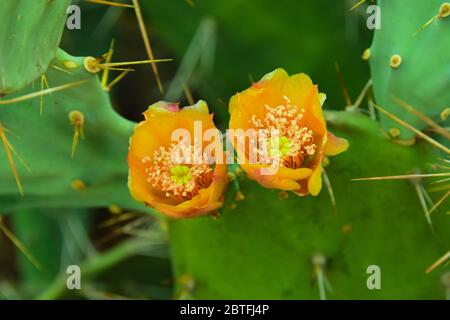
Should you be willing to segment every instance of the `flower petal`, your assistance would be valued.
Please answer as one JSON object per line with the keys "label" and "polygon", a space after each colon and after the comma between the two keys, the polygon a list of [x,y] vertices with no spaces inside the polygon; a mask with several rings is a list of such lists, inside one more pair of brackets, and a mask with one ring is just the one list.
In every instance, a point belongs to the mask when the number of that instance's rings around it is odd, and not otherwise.
{"label": "flower petal", "polygon": [[345,151],[349,148],[349,144],[347,140],[343,138],[335,137],[332,133],[328,131],[327,136],[327,140],[324,147],[324,154],[327,156],[332,156],[337,155]]}
{"label": "flower petal", "polygon": [[323,155],[322,155],[318,157],[314,170],[310,176],[307,184],[308,190],[311,195],[316,196],[320,193],[322,186],[322,164],[321,164],[323,157]]}

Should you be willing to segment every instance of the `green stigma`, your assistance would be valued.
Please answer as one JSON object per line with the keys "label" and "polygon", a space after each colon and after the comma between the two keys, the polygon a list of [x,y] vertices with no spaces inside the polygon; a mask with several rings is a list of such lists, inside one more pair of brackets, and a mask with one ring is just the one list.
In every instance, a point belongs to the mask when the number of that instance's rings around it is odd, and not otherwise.
{"label": "green stigma", "polygon": [[[278,138],[274,138],[272,137],[269,142],[269,148],[270,156],[275,157],[282,157],[288,154],[291,148],[291,144],[290,140],[286,137],[285,136]],[[278,145],[276,145],[276,142],[278,142]]]}
{"label": "green stigma", "polygon": [[192,177],[189,167],[182,165],[179,165],[175,166],[170,169],[171,175],[170,179],[180,185],[185,185],[190,181]]}

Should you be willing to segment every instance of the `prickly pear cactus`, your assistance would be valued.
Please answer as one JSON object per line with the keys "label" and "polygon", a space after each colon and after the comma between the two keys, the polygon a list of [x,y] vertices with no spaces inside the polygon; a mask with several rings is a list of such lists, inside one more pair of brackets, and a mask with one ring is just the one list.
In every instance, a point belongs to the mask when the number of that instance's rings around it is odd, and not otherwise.
{"label": "prickly pear cactus", "polygon": [[[399,146],[386,139],[380,130],[380,124],[357,112],[327,112],[328,127],[337,135],[350,141],[350,150],[334,159],[326,170],[336,202],[335,207],[325,186],[318,197],[304,197],[262,188],[234,167],[230,167],[237,179],[231,182],[218,218],[206,217],[168,221],[174,276],[178,285],[178,298],[217,299],[319,299],[443,299],[446,293],[440,278],[448,267],[443,266],[429,274],[424,273],[426,268],[450,248],[450,220],[440,212],[433,215],[430,224],[424,215],[418,190],[423,190],[424,180],[412,180],[373,182],[354,182],[352,178],[406,174],[426,171],[428,163],[435,163],[440,154],[422,140],[411,147]],[[69,0],[53,0],[19,1],[3,0],[0,21],[15,20],[0,30],[0,94],[9,94],[0,100],[0,138],[6,152],[0,151],[0,211],[13,214],[19,236],[31,248],[46,253],[46,242],[53,240],[53,249],[43,264],[47,271],[44,278],[50,280],[57,270],[51,270],[59,260],[61,236],[44,238],[33,244],[41,229],[58,232],[53,222],[42,220],[40,214],[50,208],[80,208],[103,207],[115,204],[121,207],[156,213],[131,199],[126,185],[128,168],[125,160],[134,124],[116,114],[110,104],[108,94],[84,57],[74,57],[57,48]],[[391,101],[392,94],[437,120],[442,108],[448,105],[448,71],[445,67],[449,52],[444,36],[449,21],[439,18],[414,36],[414,32],[437,12],[441,1],[421,1],[379,1],[383,14],[383,29],[376,32],[370,56],[376,102],[420,129],[424,128],[422,123]],[[42,275],[23,262],[20,270],[32,291],[41,286]],[[413,135],[382,116],[381,126],[390,133],[397,131],[396,138],[409,139]],[[381,290],[368,290],[367,281],[371,265],[380,268]],[[53,92],[41,97],[32,94],[40,89],[32,80],[44,79]],[[57,282],[56,289],[42,296],[60,297]],[[394,54],[402,58],[390,61]],[[432,46],[440,39],[440,46]]]}
{"label": "prickly pear cactus", "polygon": [[[419,181],[353,182],[351,178],[408,174],[426,170],[426,163],[435,163],[440,154],[422,142],[408,148],[390,143],[379,130],[379,124],[362,115],[349,112],[328,113],[330,129],[338,135],[347,138],[350,143],[349,151],[335,158],[327,169],[337,202],[337,213],[333,215],[333,208],[325,190],[316,198],[300,198],[264,189],[242,177],[239,184],[245,199],[240,195],[235,199],[236,189],[229,191],[227,206],[223,209],[219,220],[207,219],[175,221],[170,224],[172,250],[176,274],[182,279],[189,279],[189,291],[185,281],[180,281],[179,289],[180,295],[196,298],[277,299],[307,299],[324,298],[324,291],[330,299],[444,299],[445,289],[440,279],[446,268],[432,274],[425,274],[425,269],[450,246],[448,234],[449,220],[443,215],[433,216],[432,226],[426,220],[417,191]],[[382,29],[375,32],[374,42],[370,50],[370,60],[375,97],[378,104],[419,129],[424,129],[426,124],[392,100],[392,95],[405,101],[434,120],[442,122],[440,114],[450,101],[447,68],[450,50],[446,50],[448,21],[442,17],[413,37],[415,32],[432,17],[436,16],[443,1],[400,1],[379,1],[382,14]],[[380,125],[396,139],[411,140],[415,134],[382,115]],[[379,266],[382,273],[382,290],[369,290],[366,283],[370,265]],[[424,52],[430,55],[424,63]],[[450,207],[446,203],[443,212]],[[433,46],[436,41],[442,45]]]}
{"label": "prickly pear cactus", "polygon": [[6,94],[20,89],[38,78],[44,73],[55,54],[64,28],[67,8],[71,1],[69,0],[2,0],[0,15],[0,20],[2,24],[0,31],[0,95]]}
{"label": "prickly pear cactus", "polygon": [[[446,293],[440,282],[441,273],[425,274],[425,269],[450,246],[448,231],[450,227],[449,219],[443,215],[433,217],[434,235],[424,217],[413,183],[408,181],[352,182],[352,178],[391,175],[419,170],[428,162],[436,162],[434,150],[424,143],[420,143],[413,148],[396,145],[386,140],[380,131],[378,124],[365,116],[348,112],[333,112],[328,114],[330,128],[336,135],[347,138],[351,149],[335,158],[327,170],[335,195],[337,205],[335,213],[326,189],[319,196],[302,198],[292,194],[281,194],[277,191],[264,189],[243,177],[238,180],[244,200],[235,201],[236,190],[232,185],[227,196],[228,201],[218,220],[210,218],[170,222],[170,235],[175,272],[180,278],[190,277],[195,286],[191,293],[192,298],[243,299],[318,299],[320,295],[317,268],[317,259],[323,262],[321,268],[330,286],[327,295],[327,299],[443,299]],[[371,264],[381,267],[381,290],[369,290],[366,285],[367,269]],[[182,294],[186,290],[181,284],[179,289]]]}
{"label": "prickly pear cactus", "polygon": [[[134,124],[118,115],[111,107],[107,93],[103,89],[97,76],[86,71],[84,65],[84,58],[73,57],[60,50],[45,73],[48,82],[51,87],[67,86],[66,89],[43,97],[1,106],[0,111],[0,120],[5,129],[5,134],[17,155],[14,155],[16,166],[26,196],[22,197],[17,190],[5,151],[0,153],[0,200],[3,211],[35,207],[96,207],[117,204],[124,208],[138,207],[136,203],[132,201],[126,186],[127,176],[127,166],[125,158],[128,147],[128,139],[133,129]],[[37,90],[30,85],[27,90],[21,90],[19,94],[10,95],[4,102]],[[72,159],[74,134],[79,134],[79,139]],[[82,121],[78,123],[74,120],[78,115]],[[44,178],[46,187],[41,187]]]}
{"label": "prickly pear cactus", "polygon": [[[450,45],[449,37],[450,29],[450,19],[449,15],[450,3],[442,0],[419,0],[415,1],[397,0],[393,1],[381,0],[377,2],[381,11],[381,30],[376,30],[369,58],[373,82],[374,95],[377,103],[384,108],[420,130],[424,129],[426,125],[422,120],[401,106],[405,102],[434,120],[448,126],[449,120],[439,115],[450,105],[449,75]],[[394,138],[401,140],[410,140],[414,137],[414,133],[400,126],[382,114],[380,120],[383,128]]]}

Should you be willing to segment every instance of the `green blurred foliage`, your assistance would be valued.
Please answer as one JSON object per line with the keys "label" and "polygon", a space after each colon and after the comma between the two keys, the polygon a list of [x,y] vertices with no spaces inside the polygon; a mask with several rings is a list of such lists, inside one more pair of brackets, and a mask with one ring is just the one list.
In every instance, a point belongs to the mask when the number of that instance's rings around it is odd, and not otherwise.
{"label": "green blurred foliage", "polygon": [[370,43],[370,34],[365,25],[364,15],[360,16],[359,12],[349,12],[350,2],[342,1],[331,2],[326,0],[312,1],[284,0],[275,2],[270,0],[248,1],[236,0],[219,1],[197,0],[192,7],[185,1],[164,1],[150,0],[143,2],[154,35],[172,50],[178,60],[183,58],[202,21],[209,18],[214,34],[206,45],[214,47],[214,64],[211,72],[199,81],[194,81],[194,87],[200,97],[206,98],[213,107],[221,122],[227,119],[226,106],[229,97],[236,92],[248,87],[251,81],[257,81],[261,76],[278,67],[284,67],[290,74],[304,72],[310,75],[321,91],[328,95],[328,107],[335,109],[342,109],[344,105],[334,65],[335,61],[339,63],[352,95],[356,96],[369,78],[367,63],[361,60],[361,54]]}
{"label": "green blurred foliage", "polygon": [[[193,70],[185,77],[195,99],[205,99],[216,114],[216,119],[224,129],[228,116],[226,110],[228,98],[276,67],[283,67],[290,73],[304,72],[309,74],[322,91],[328,95],[327,109],[343,109],[344,101],[335,68],[335,62],[339,63],[352,98],[356,97],[370,76],[367,63],[361,59],[361,54],[371,41],[371,32],[365,26],[367,15],[363,8],[350,12],[352,1],[328,1],[284,0],[276,2],[265,0],[194,1],[194,7],[182,0],[157,1],[147,0],[141,2],[156,58],[174,58],[175,62],[161,63],[159,67],[166,91],[173,86],[178,94],[164,97],[185,102],[180,84],[174,77],[180,70],[184,61],[189,62],[188,68]],[[99,56],[107,51],[112,38],[116,39],[115,61],[123,61],[147,59],[133,10],[110,7],[80,2],[83,14],[83,26],[81,30],[66,31],[62,44],[63,48],[74,55],[81,56],[90,55]],[[149,67],[141,66],[122,81],[112,93],[112,103],[120,113],[133,120],[140,120],[142,112],[151,104],[161,98]],[[207,67],[212,62],[212,68]]]}

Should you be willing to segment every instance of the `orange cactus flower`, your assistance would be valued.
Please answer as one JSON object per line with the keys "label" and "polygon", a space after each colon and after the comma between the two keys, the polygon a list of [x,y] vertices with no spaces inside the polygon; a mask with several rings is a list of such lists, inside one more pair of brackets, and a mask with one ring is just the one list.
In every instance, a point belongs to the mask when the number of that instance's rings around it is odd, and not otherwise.
{"label": "orange cactus flower", "polygon": [[[132,196],[138,201],[150,206],[172,218],[192,217],[208,213],[219,209],[223,203],[223,193],[227,183],[227,166],[222,160],[216,163],[214,158],[208,158],[203,150],[205,146],[201,135],[198,140],[194,132],[199,124],[201,132],[211,131],[219,137],[220,133],[215,127],[207,105],[203,100],[190,107],[179,108],[178,104],[161,101],[151,106],[144,112],[145,120],[137,125],[131,138],[128,156],[129,174],[128,186]],[[180,131],[189,133],[189,138],[182,141],[174,137],[174,132]],[[218,148],[222,150],[222,140],[218,137],[215,142]]]}
{"label": "orange cactus flower", "polygon": [[[244,143],[239,144],[233,137],[230,139],[236,151],[240,165],[249,177],[265,187],[295,192],[300,195],[318,195],[322,186],[322,162],[325,156],[334,156],[348,149],[348,140],[336,137],[328,131],[322,110],[322,105],[326,97],[324,93],[319,93],[318,88],[306,74],[297,74],[290,76],[282,69],[277,69],[265,76],[246,90],[237,94],[232,97],[229,104],[230,126],[231,131],[244,130],[246,133],[249,129],[264,133],[258,135],[257,142],[258,148],[252,148],[251,143],[255,143],[254,138],[246,137]],[[266,169],[273,164],[274,159],[278,160],[277,170],[272,174],[263,174],[261,169]],[[256,149],[256,161],[251,161],[250,153]]]}

